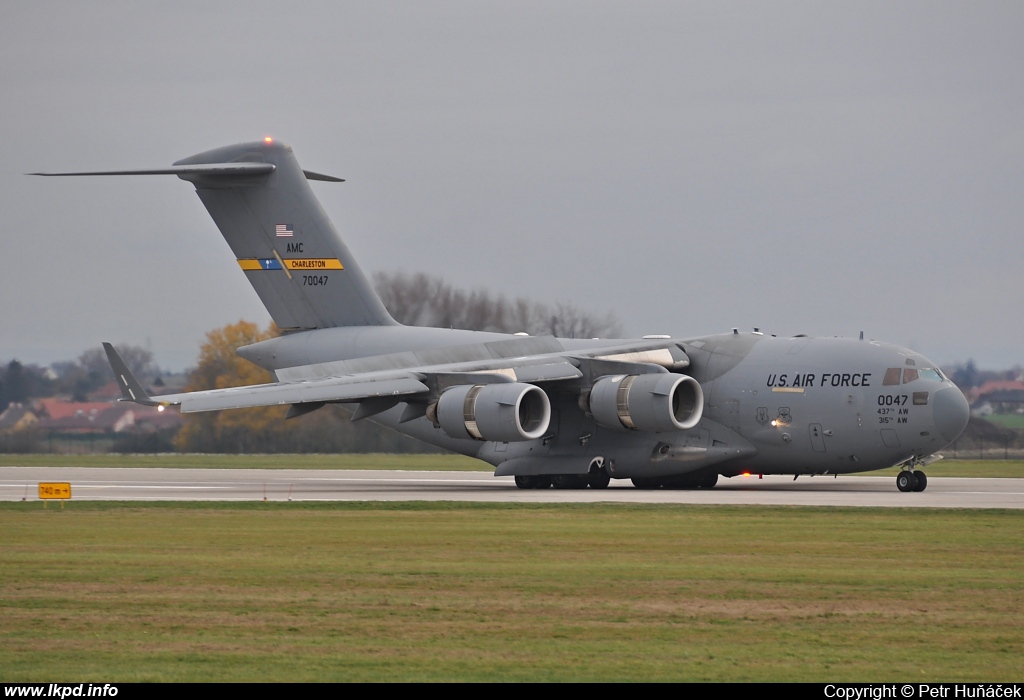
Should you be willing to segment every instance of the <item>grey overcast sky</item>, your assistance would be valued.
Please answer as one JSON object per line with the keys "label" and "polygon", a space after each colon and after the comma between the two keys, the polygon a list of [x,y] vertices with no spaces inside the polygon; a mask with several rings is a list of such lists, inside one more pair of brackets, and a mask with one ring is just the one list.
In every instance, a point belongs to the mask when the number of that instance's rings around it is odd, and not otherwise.
{"label": "grey overcast sky", "polygon": [[461,286],[614,312],[630,335],[657,333],[692,336],[757,326],[774,334],[865,335],[913,347],[941,364],[974,358],[982,368],[1024,363],[1024,3],[1018,2],[306,2],[5,2],[0,23],[0,117],[4,141],[0,186],[4,247],[0,360],[46,363],[73,358],[104,340],[148,345],[165,369],[193,365],[206,331],[243,318],[267,324],[267,316],[190,185],[173,177],[64,179],[26,178],[29,171],[159,167],[202,150],[270,135],[291,145],[304,168],[347,178],[344,184],[312,183],[318,196],[366,270],[425,271]]}

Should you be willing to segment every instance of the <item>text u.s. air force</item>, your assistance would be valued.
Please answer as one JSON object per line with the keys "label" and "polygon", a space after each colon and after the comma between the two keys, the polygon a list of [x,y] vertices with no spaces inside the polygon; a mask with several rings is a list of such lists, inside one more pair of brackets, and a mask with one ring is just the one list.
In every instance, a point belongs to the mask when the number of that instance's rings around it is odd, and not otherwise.
{"label": "text u.s. air force", "polygon": [[819,376],[815,373],[798,373],[791,376],[787,373],[778,374],[773,373],[768,375],[766,386],[771,387],[821,387],[825,386],[840,387],[870,387],[871,373],[824,373]]}

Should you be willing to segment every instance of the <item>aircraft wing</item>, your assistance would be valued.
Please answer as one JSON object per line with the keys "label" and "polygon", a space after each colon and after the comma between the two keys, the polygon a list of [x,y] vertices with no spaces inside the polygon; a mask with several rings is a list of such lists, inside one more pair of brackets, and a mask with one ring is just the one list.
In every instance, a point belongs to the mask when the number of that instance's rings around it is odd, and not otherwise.
{"label": "aircraft wing", "polygon": [[182,413],[278,405],[321,404],[327,402],[352,403],[378,399],[419,399],[424,401],[453,386],[471,384],[566,382],[600,374],[667,372],[660,363],[680,363],[679,357],[654,344],[646,343],[632,347],[616,347],[586,353],[546,354],[481,362],[463,362],[324,377],[166,395],[150,396],[109,343],[103,343],[104,347],[124,400],[152,406],[180,405]]}
{"label": "aircraft wing", "polygon": [[180,405],[183,413],[264,406],[337,402],[358,402],[368,399],[427,396],[433,388],[470,383],[498,383],[518,381],[538,382],[567,380],[581,377],[581,372],[568,360],[561,358],[544,362],[500,369],[476,369],[461,371],[456,367],[441,369],[421,368],[257,385],[154,396],[150,396],[130,371],[110,343],[102,343],[122,394],[122,400],[153,406]]}
{"label": "aircraft wing", "polygon": [[368,399],[425,396],[430,393],[430,383],[443,385],[523,381],[531,382],[567,380],[579,377],[582,373],[569,362],[522,366],[508,371],[454,372],[403,372],[397,376],[375,376],[359,375],[304,381],[256,385],[155,397],[161,403],[180,403],[182,413],[263,406],[331,402],[360,402]]}
{"label": "aircraft wing", "polygon": [[368,380],[360,376],[326,379],[313,381],[256,385],[154,397],[159,403],[180,404],[182,413],[276,405],[328,402],[358,402],[366,399],[427,394],[428,387],[411,374],[406,376]]}
{"label": "aircraft wing", "polygon": [[155,396],[150,396],[144,389],[109,343],[103,343],[104,347],[122,393],[122,400],[155,406],[180,405],[182,413],[264,406],[327,402],[357,402],[365,399],[425,394],[430,390],[413,372],[402,372],[383,377],[371,377],[360,375],[313,380],[256,385]]}

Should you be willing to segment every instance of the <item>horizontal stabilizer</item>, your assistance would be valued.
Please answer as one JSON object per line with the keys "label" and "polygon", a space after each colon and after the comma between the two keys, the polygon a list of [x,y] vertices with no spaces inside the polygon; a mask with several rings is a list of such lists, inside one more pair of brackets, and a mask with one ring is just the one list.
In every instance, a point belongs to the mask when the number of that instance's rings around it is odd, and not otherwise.
{"label": "horizontal stabilizer", "polygon": [[[275,171],[276,165],[269,163],[257,162],[253,163],[223,163],[171,166],[163,168],[108,171],[68,172],[59,172],[55,173],[43,172],[27,173],[27,175],[51,177],[96,176],[150,175],[182,175],[225,176],[265,175]],[[307,170],[302,170],[304,176],[309,180],[329,182],[345,182],[344,179]]]}
{"label": "horizontal stabilizer", "polygon": [[266,175],[273,172],[277,168],[273,163],[224,163],[185,165],[179,165],[156,169],[105,171],[73,172],[45,173],[47,172],[27,173],[31,175],[49,177],[88,176],[153,175],[164,175],[169,174],[181,176],[185,175],[222,176],[231,177],[253,175]]}

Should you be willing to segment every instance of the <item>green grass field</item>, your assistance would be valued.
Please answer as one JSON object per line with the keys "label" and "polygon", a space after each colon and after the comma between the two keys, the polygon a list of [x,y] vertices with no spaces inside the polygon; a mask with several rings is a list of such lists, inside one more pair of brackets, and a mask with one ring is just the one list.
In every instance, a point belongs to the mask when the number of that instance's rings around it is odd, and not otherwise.
{"label": "green grass field", "polygon": [[[234,469],[243,468],[278,469],[339,469],[493,471],[492,467],[481,461],[459,455],[445,454],[303,454],[287,455],[160,454],[156,455],[110,454],[77,455],[29,454],[0,454],[0,466],[134,467],[201,468]],[[928,476],[1024,478],[1024,460],[955,460],[945,459],[924,468]],[[897,469],[861,473],[868,476],[895,476]]]}
{"label": "green grass field", "polygon": [[593,505],[351,504],[131,504],[69,503],[64,510],[31,502],[0,504],[0,681],[167,681],[510,680],[1019,681],[1024,669],[1024,513],[1003,511]]}

